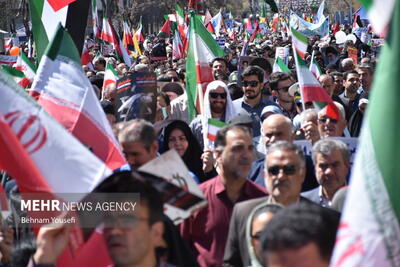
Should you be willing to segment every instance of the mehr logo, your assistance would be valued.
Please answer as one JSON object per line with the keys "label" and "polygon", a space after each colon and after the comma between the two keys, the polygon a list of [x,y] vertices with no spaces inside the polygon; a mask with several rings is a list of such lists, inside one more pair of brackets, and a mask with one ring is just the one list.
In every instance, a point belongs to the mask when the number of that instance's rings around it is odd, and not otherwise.
{"label": "mehr logo", "polygon": [[14,111],[8,113],[4,115],[5,120],[13,130],[24,148],[30,155],[43,147],[46,142],[47,138],[47,132],[45,128],[41,123],[39,117],[35,115],[23,113],[20,111]]}

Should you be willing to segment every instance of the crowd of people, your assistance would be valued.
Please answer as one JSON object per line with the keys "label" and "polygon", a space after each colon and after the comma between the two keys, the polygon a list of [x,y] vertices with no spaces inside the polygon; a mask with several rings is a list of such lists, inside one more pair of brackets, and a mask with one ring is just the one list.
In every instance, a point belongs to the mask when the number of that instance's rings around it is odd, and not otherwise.
{"label": "crowd of people", "polygon": [[[172,59],[172,40],[149,36],[141,46],[143,54],[134,59],[131,68],[111,54],[94,58],[93,68],[82,66],[95,91],[128,163],[96,187],[95,192],[126,193],[140,193],[141,200],[138,212],[106,220],[103,235],[110,257],[116,266],[301,266],[328,266],[331,257],[351,171],[351,152],[343,137],[357,138],[360,132],[374,74],[376,56],[370,47],[359,40],[336,45],[334,34],[322,39],[317,36],[310,39],[305,59],[310,64],[312,55],[323,71],[317,80],[339,109],[339,118],[330,117],[326,107],[319,110],[312,102],[303,103],[296,73],[290,38],[278,32],[265,35],[246,45],[240,36],[234,39],[224,34],[226,42],[224,48],[226,57],[216,58],[209,62],[214,79],[206,88],[203,99],[203,113],[191,119],[188,113],[188,97],[186,91],[185,58]],[[177,226],[164,214],[161,193],[146,182],[146,174],[138,171],[140,167],[173,148],[179,154],[208,203]],[[30,229],[21,229],[12,214],[1,230],[0,249],[4,266],[50,266],[54,266],[69,242],[69,229],[62,225],[51,228],[41,228],[36,237]],[[122,117],[117,108],[119,85],[133,74],[155,72],[162,87],[158,88],[154,121],[132,116]],[[272,72],[277,47],[289,47],[288,67],[292,72]],[[213,143],[207,139],[208,119],[218,120],[227,124],[217,134]],[[114,67],[120,78],[116,83],[103,88],[104,76],[107,62]],[[4,174],[3,184],[8,194],[15,197],[18,193],[12,178]],[[348,54],[348,47],[358,48],[357,63]],[[297,141],[308,142],[312,150],[309,154]],[[94,57],[101,48],[96,45],[90,50]],[[157,56],[165,54],[165,60],[153,60]],[[241,63],[243,56],[249,61],[247,66]]]}

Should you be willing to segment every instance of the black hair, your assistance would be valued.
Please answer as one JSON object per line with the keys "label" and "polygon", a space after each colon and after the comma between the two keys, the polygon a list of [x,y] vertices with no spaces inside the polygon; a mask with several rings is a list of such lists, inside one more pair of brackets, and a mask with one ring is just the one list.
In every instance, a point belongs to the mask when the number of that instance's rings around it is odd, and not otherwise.
{"label": "black hair", "polygon": [[219,57],[217,57],[213,59],[210,63],[210,66],[211,68],[214,63],[215,62],[217,61],[224,62],[226,67],[228,67],[228,62],[225,58]]}
{"label": "black hair", "polygon": [[284,81],[290,79],[294,80],[293,79],[292,75],[290,73],[282,72],[276,72],[272,73],[269,79],[269,83],[271,90],[277,90],[278,88],[278,84],[280,81]]}
{"label": "black hair", "polygon": [[261,84],[264,80],[264,73],[263,69],[258,66],[248,66],[246,68],[241,75],[241,79],[244,80],[245,77],[248,77],[254,75],[258,77],[259,82],[261,82]]}
{"label": "black hair", "polygon": [[346,82],[348,76],[351,74],[355,74],[359,76],[358,72],[355,70],[348,70],[350,71],[346,71],[343,76],[343,78]]}
{"label": "black hair", "polygon": [[318,247],[321,258],[329,262],[334,247],[336,236],[336,232],[338,228],[340,217],[339,213],[333,210],[311,203],[301,203],[301,202],[287,207],[275,215],[264,230],[261,236],[261,246],[264,253],[289,249],[298,249],[313,242]]}
{"label": "black hair", "polygon": [[249,129],[249,128],[243,125],[240,125],[237,124],[233,125],[229,125],[224,127],[220,130],[217,133],[216,139],[215,142],[215,148],[221,147],[225,147],[226,145],[226,136],[229,131],[239,130],[247,133],[251,136],[252,136],[252,134]]}
{"label": "black hair", "polygon": [[29,236],[26,236],[18,241],[14,240],[16,242],[14,242],[12,250],[10,266],[13,267],[23,267],[28,266],[29,261],[31,257],[32,257],[36,250],[36,242],[34,237],[33,234]]}
{"label": "black hair", "polygon": [[254,59],[250,62],[250,65],[254,66],[258,66],[263,69],[266,73],[271,74],[273,70],[273,69],[270,63],[266,58],[258,57]]}

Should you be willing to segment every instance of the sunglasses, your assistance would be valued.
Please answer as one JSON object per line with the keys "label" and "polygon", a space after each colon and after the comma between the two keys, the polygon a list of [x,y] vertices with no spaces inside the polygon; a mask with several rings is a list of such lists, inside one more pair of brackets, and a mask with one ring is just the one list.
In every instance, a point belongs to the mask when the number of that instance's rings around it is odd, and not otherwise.
{"label": "sunglasses", "polygon": [[227,98],[227,94],[226,92],[222,93],[210,92],[209,95],[210,97],[215,99],[219,97],[222,99],[226,99]]}
{"label": "sunglasses", "polygon": [[272,175],[278,175],[280,172],[280,170],[283,170],[283,173],[286,175],[293,175],[296,171],[296,166],[294,165],[282,165],[284,166],[274,165],[276,166],[272,166],[268,167],[268,173]]}
{"label": "sunglasses", "polygon": [[334,124],[337,124],[338,120],[327,117],[321,117],[323,118],[319,118],[318,121],[323,124],[324,124],[328,123],[328,119],[329,121],[330,122]]}
{"label": "sunglasses", "polygon": [[251,87],[255,87],[260,83],[257,81],[243,81],[243,86],[245,87],[249,86]]}

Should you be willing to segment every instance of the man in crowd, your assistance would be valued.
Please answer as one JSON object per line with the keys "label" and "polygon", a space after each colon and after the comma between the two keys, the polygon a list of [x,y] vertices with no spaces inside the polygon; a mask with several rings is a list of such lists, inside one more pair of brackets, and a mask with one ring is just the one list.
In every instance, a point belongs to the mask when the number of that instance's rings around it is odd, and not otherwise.
{"label": "man in crowd", "polygon": [[[218,120],[223,122],[227,122],[231,117],[235,115],[235,110],[227,87],[225,83],[221,81],[214,81],[208,84],[204,97],[204,114],[199,115],[191,122],[190,127],[193,133],[199,142],[200,146],[204,149],[204,139],[203,120],[205,120],[204,125],[208,126],[208,119]],[[208,129],[205,129],[206,132]]]}
{"label": "man in crowd", "polygon": [[246,127],[235,125],[223,128],[218,132],[215,144],[214,158],[216,159],[218,176],[200,185],[202,191],[208,202],[208,206],[196,212],[181,225],[181,233],[184,238],[193,249],[201,266],[206,267],[221,266],[223,258],[225,245],[227,239],[229,223],[234,205],[239,202],[250,199],[265,196],[266,194],[264,189],[256,185],[247,178],[254,156],[254,148],[251,135]]}
{"label": "man in crowd", "polygon": [[333,197],[338,190],[345,185],[350,165],[350,154],[347,145],[338,140],[328,139],[322,139],[313,146],[312,153],[315,169],[316,178],[320,186],[312,190],[302,193],[302,196],[322,206],[327,207],[331,206]]}
{"label": "man in crowd", "polygon": [[155,158],[157,155],[158,150],[158,146],[157,137],[153,125],[149,122],[142,119],[135,119],[128,122],[118,135],[118,140],[122,147],[122,152],[124,153],[125,157],[131,168],[131,169],[136,170],[141,166]]}
{"label": "man in crowd", "polygon": [[361,86],[358,91],[358,93],[362,94],[363,93],[369,93],[372,84],[373,76],[373,70],[371,65],[367,64],[360,64],[356,69],[357,73],[359,74]]}
{"label": "man in crowd", "polygon": [[269,146],[265,160],[265,182],[267,189],[270,194],[269,196],[242,202],[236,205],[233,212],[229,228],[229,233],[224,255],[224,262],[225,266],[249,266],[250,262],[248,251],[247,243],[243,241],[245,237],[246,223],[249,216],[253,208],[264,202],[269,203],[277,203],[286,206],[299,201],[308,201],[300,196],[302,184],[305,178],[305,161],[303,153],[301,149],[292,143],[285,141],[279,141]]}
{"label": "man in crowd", "polygon": [[297,114],[296,108],[293,96],[289,92],[289,88],[296,82],[290,74],[282,72],[276,72],[271,74],[269,83],[273,94],[276,98],[276,102],[282,111],[284,115],[292,120]]}
{"label": "man in crowd", "polygon": [[225,58],[221,58],[217,57],[218,58],[214,58],[210,64],[212,69],[212,72],[214,79],[217,79],[217,76],[221,75],[228,75],[229,71],[228,68],[228,63]]}
{"label": "man in crowd", "polygon": [[359,89],[360,85],[360,77],[357,71],[353,70],[352,70],[345,73],[343,83],[344,87],[344,91],[340,96],[346,110],[346,120],[348,121],[353,113],[357,110],[358,110],[358,105],[360,97],[360,94],[356,91]]}
{"label": "man in crowd", "polygon": [[347,122],[345,118],[345,111],[342,105],[336,102],[334,102],[339,112],[339,117],[338,119],[334,119],[329,116],[327,112],[327,107],[325,107],[321,110],[318,113],[318,129],[320,137],[320,138],[333,137],[339,137],[343,136],[344,133],[346,128]]}
{"label": "man in crowd", "polygon": [[243,109],[250,114],[253,120],[253,136],[256,137],[260,135],[261,112],[265,106],[271,105],[275,105],[272,101],[262,98],[261,91],[263,87],[264,75],[264,71],[260,67],[256,66],[249,66],[243,71],[242,75],[242,88],[244,93],[243,97],[234,101],[234,106],[237,113],[239,113]]}
{"label": "man in crowd", "polygon": [[339,225],[340,218],[339,213],[329,209],[324,208],[314,204],[298,203],[282,210],[277,213],[268,224],[261,236],[261,246],[263,251],[264,261],[267,266],[296,267],[301,266],[328,267],[335,243],[337,230]]}

